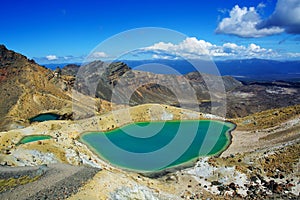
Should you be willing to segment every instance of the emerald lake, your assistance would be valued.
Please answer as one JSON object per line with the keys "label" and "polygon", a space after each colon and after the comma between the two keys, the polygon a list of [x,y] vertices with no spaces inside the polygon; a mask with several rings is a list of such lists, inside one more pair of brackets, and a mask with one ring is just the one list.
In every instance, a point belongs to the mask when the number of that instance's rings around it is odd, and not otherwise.
{"label": "emerald lake", "polygon": [[35,122],[40,122],[52,120],[58,120],[60,117],[60,115],[52,113],[43,113],[29,119],[30,123]]}
{"label": "emerald lake", "polygon": [[20,140],[19,144],[23,144],[31,142],[38,141],[42,140],[51,139],[52,137],[48,135],[31,135],[29,136],[25,136]]}
{"label": "emerald lake", "polygon": [[199,157],[215,155],[220,153],[226,149],[231,142],[230,131],[234,129],[235,125],[231,123],[212,120],[187,120],[184,121],[150,122],[140,122],[127,125],[108,132],[91,132],[82,134],[80,140],[84,143],[99,156],[103,159],[114,165],[119,167],[137,171],[147,171],[152,172],[161,170],[184,164],[194,160]]}

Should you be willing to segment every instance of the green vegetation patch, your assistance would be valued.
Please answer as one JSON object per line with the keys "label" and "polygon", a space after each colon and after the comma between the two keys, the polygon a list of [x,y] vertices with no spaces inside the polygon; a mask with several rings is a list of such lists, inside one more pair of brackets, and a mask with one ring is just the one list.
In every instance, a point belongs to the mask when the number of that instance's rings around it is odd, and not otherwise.
{"label": "green vegetation patch", "polygon": [[22,176],[18,178],[0,179],[0,193],[2,193],[6,191],[11,190],[15,188],[20,185],[24,185],[35,181],[39,179],[41,176],[39,175],[34,177],[26,176]]}

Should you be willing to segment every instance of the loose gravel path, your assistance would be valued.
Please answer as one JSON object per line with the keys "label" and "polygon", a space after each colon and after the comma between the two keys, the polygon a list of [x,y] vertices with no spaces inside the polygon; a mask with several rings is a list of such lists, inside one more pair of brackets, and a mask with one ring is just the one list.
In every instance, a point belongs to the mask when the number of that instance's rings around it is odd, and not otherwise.
{"label": "loose gravel path", "polygon": [[[13,189],[0,194],[0,200],[20,200],[55,199],[64,199],[68,197],[77,192],[80,187],[88,180],[92,178],[100,169],[83,166],[74,166],[63,164],[52,164],[47,166],[43,166],[39,168],[33,166],[32,169],[37,175],[41,173],[44,174],[38,180],[24,185],[21,185]],[[7,177],[8,174],[13,175],[22,176],[31,174],[29,166],[24,169],[19,167],[17,168],[0,168],[0,177]]]}

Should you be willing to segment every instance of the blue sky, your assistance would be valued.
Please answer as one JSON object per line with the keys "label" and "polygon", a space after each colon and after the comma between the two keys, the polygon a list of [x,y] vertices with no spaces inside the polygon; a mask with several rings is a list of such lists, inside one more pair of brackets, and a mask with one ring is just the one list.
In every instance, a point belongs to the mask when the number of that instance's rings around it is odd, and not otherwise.
{"label": "blue sky", "polygon": [[[120,49],[127,51],[133,48],[140,49],[134,52],[145,55],[149,54],[143,58],[178,58],[184,56],[196,58],[204,54],[211,56],[215,59],[231,59],[256,57],[270,59],[300,59],[300,0],[260,0],[246,1],[242,0],[180,1],[156,0],[149,1],[129,0],[84,1],[74,0],[14,1],[1,1],[1,9],[0,16],[2,20],[0,28],[0,42],[9,48],[36,60],[40,63],[71,62],[81,61],[88,55],[92,53],[94,58],[109,59],[120,55],[111,55]],[[107,39],[124,31],[144,27],[159,27],[178,31],[186,36],[182,37],[175,34],[171,34],[159,32],[146,41],[141,38],[128,42],[122,37],[115,39],[113,45]],[[106,40],[106,48],[101,48],[101,43]]]}

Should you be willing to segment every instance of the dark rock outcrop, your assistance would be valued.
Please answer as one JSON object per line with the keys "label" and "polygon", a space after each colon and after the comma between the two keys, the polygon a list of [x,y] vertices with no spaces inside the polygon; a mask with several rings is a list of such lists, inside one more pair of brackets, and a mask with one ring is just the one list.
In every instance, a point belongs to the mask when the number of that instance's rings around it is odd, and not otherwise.
{"label": "dark rock outcrop", "polygon": [[73,76],[75,77],[78,71],[80,66],[75,64],[69,64],[67,65],[62,68],[62,73],[60,74],[67,76]]}

